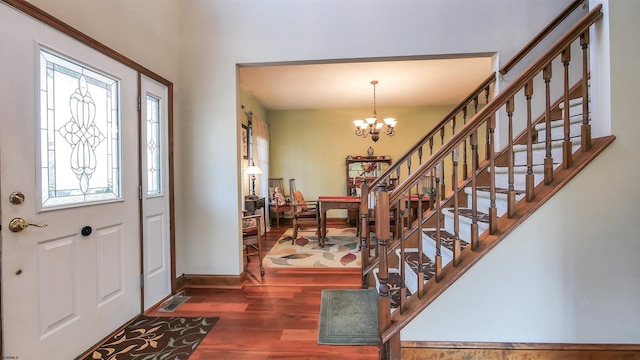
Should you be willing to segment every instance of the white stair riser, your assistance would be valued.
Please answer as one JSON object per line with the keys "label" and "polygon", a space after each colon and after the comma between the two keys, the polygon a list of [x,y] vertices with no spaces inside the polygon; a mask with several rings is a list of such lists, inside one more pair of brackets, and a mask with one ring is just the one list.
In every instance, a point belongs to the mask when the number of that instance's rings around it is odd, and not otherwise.
{"label": "white stair riser", "polygon": [[405,261],[404,265],[405,277],[405,286],[407,287],[408,291],[414,294],[417,292],[417,275]]}
{"label": "white stair riser", "polygon": [[[404,262],[405,281],[405,285],[409,291],[414,295],[417,291],[417,272],[416,274],[408,263]],[[417,252],[417,249],[405,249],[405,253],[412,252]],[[396,254],[399,260],[400,258],[400,250],[396,248]]]}
{"label": "white stair riser", "polygon": [[[489,213],[490,205],[491,204],[490,193],[485,191],[477,191],[476,195],[477,199],[477,210],[484,213]],[[506,194],[502,194],[496,193],[496,204],[497,214],[499,218],[506,213],[508,209],[508,203]],[[471,189],[466,187],[465,192],[467,195],[467,201],[468,207],[471,207]],[[525,196],[521,194],[522,195],[516,195],[516,202],[523,198]]]}
{"label": "white stair riser", "polygon": [[[557,126],[552,126],[551,131],[551,136],[552,140],[564,140],[564,126],[561,120]],[[578,122],[572,122],[570,125],[570,134],[571,138],[577,137],[581,135],[582,118],[580,117]],[[538,137],[537,135],[538,142],[543,142],[546,138],[546,130],[545,126],[540,126],[540,128],[538,131]],[[538,126],[535,127],[538,128]]]}
{"label": "white stair riser", "polygon": [[[514,173],[514,189],[519,190],[526,190],[526,173]],[[496,176],[496,188],[502,188],[507,189],[509,188],[508,179],[508,173],[497,173]],[[535,185],[539,184],[540,182],[544,180],[544,173],[534,173],[534,181]]]}
{"label": "white stair riser", "polygon": [[[514,162],[515,166],[527,166],[527,158],[526,145],[516,145],[514,148]],[[544,164],[544,160],[546,157],[546,150],[543,146],[541,149],[536,149],[532,151],[532,165],[540,165]],[[554,163],[558,163],[562,161],[563,155],[562,146],[562,142],[552,142],[552,155]],[[579,149],[581,145],[579,137],[578,139],[572,139],[572,153]]]}
{"label": "white stair riser", "polygon": [[[569,102],[570,106],[570,115],[581,114],[582,112],[582,106],[583,102],[581,97],[573,99],[572,98]],[[564,110],[564,102],[562,102],[558,105],[559,109]]]}

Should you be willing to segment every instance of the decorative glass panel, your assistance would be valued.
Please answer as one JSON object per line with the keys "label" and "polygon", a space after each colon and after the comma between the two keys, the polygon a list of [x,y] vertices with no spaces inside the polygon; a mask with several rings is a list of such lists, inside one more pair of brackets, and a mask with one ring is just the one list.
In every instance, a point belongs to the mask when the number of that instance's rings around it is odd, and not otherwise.
{"label": "decorative glass panel", "polygon": [[45,50],[40,50],[40,122],[42,207],[47,208],[108,201],[121,198],[121,183],[119,81],[95,70],[61,57]]}
{"label": "decorative glass panel", "polygon": [[147,158],[147,194],[161,194],[161,174],[160,129],[160,100],[147,94],[147,127],[146,136]]}

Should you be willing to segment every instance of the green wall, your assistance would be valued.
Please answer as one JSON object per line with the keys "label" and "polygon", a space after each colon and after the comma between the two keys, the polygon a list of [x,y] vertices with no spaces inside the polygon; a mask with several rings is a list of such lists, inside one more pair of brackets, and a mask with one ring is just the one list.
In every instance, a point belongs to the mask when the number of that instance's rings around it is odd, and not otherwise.
{"label": "green wall", "polygon": [[346,195],[346,177],[345,160],[347,155],[365,155],[369,146],[373,147],[376,155],[389,155],[394,162],[431,129],[452,109],[453,105],[433,107],[404,107],[378,108],[379,117],[395,117],[398,122],[395,136],[391,137],[381,134],[379,140],[374,143],[370,137],[360,138],[355,135],[353,120],[370,116],[372,108],[267,111],[267,116],[270,127],[270,177],[281,177],[285,179],[287,193],[289,192],[288,179],[295,178],[298,189],[302,191],[306,200],[313,200],[322,195]]}

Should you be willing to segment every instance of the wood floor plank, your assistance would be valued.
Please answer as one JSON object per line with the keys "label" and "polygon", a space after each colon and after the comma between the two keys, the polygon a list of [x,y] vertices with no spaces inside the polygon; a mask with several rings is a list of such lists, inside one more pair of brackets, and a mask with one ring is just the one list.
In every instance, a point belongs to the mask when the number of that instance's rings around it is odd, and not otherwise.
{"label": "wood floor plank", "polygon": [[[378,359],[378,346],[341,346],[319,345],[317,341],[321,293],[323,289],[360,289],[360,269],[326,269],[267,268],[265,276],[260,276],[259,270],[255,266],[257,260],[254,256],[244,269],[248,274],[244,289],[187,289],[185,294],[191,298],[172,313],[171,316],[218,316],[220,319],[191,356],[190,360],[230,359],[239,360],[302,359]],[[267,234],[265,255],[286,229],[286,228],[282,227]],[[166,316],[169,314],[152,311],[148,315]]]}

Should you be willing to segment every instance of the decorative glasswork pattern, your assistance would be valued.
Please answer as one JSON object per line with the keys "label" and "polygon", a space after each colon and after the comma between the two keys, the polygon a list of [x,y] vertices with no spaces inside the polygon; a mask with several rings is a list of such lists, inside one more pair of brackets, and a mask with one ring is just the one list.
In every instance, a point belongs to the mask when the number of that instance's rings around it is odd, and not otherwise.
{"label": "decorative glasswork pattern", "polygon": [[40,50],[40,150],[42,207],[47,208],[121,199],[121,193],[119,81],[80,64],[76,63],[45,50]]}
{"label": "decorative glasswork pattern", "polygon": [[161,193],[161,163],[160,140],[160,114],[160,100],[157,98],[147,94],[147,102],[146,100],[147,112],[146,141],[147,155],[147,194],[152,195]]}

